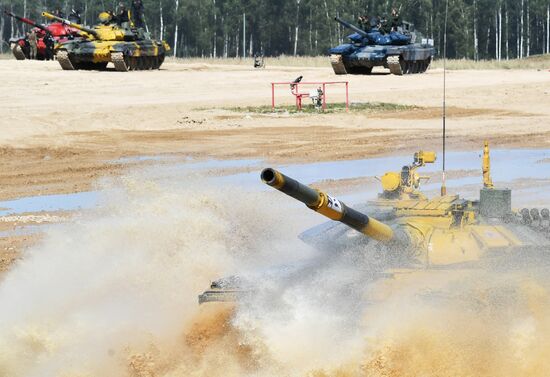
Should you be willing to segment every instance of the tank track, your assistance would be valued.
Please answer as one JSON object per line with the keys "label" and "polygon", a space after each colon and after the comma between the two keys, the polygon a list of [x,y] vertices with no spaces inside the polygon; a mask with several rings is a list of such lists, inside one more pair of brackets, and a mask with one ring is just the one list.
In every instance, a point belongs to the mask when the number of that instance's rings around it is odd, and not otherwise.
{"label": "tank track", "polygon": [[400,56],[396,55],[394,56],[388,56],[387,59],[387,63],[388,67],[390,70],[391,74],[397,75],[400,76],[404,74],[403,70],[401,65]]}
{"label": "tank track", "polygon": [[335,74],[340,75],[346,74],[348,73],[343,62],[343,58],[342,55],[338,55],[334,54],[330,56],[330,60],[332,65],[333,71],[334,69]]}
{"label": "tank track", "polygon": [[70,60],[69,55],[67,51],[58,51],[56,55],[56,57],[61,66],[63,70],[73,70],[75,69],[71,61]]}
{"label": "tank track", "polygon": [[120,72],[124,72],[128,71],[128,65],[127,65],[122,52],[114,52],[116,53],[111,53],[111,60],[115,66],[115,70]]}
{"label": "tank track", "polygon": [[425,60],[417,61],[405,61],[400,58],[400,56],[389,56],[387,59],[387,64],[389,69],[392,74],[400,76],[406,74],[417,74],[426,72],[429,67],[431,62],[431,58]]}
{"label": "tank track", "polygon": [[124,56],[123,53],[111,53],[111,59],[115,66],[115,70],[122,72],[140,70],[154,70],[159,69],[162,64],[164,60],[164,55],[154,56]]}
{"label": "tank track", "polygon": [[18,60],[25,60],[26,58],[22,49],[20,45],[16,43],[12,43],[11,48],[11,50],[17,61]]}

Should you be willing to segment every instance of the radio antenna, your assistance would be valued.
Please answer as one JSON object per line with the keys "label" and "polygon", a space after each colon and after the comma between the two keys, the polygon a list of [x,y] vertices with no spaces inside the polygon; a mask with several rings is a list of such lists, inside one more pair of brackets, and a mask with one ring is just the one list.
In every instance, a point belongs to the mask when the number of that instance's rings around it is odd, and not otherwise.
{"label": "radio antenna", "polygon": [[447,43],[447,31],[448,9],[448,0],[446,0],[445,10],[444,29],[443,56],[443,98],[442,121],[443,130],[442,135],[442,147],[443,151],[442,168],[442,175],[441,196],[445,196],[447,194],[446,181],[446,79]]}

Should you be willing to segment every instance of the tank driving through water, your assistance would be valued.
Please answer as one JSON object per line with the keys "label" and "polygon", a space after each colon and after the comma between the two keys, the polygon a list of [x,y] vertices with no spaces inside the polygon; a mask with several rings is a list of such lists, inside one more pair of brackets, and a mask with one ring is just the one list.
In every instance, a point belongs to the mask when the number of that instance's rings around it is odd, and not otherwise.
{"label": "tank driving through water", "polygon": [[[421,151],[415,154],[413,163],[404,167],[399,171],[388,172],[380,178],[382,190],[377,199],[355,209],[335,198],[302,184],[274,169],[269,168],[261,171],[261,179],[266,184],[303,203],[309,208],[333,220],[306,231],[300,235],[301,240],[317,249],[331,253],[351,250],[364,256],[371,268],[381,276],[426,273],[467,271],[483,269],[511,271],[518,266],[531,265],[535,267],[548,266],[550,261],[550,213],[548,209],[525,209],[514,212],[511,205],[511,190],[495,188],[490,177],[490,165],[489,148],[486,142],[483,154],[483,186],[478,200],[467,200],[455,195],[445,195],[429,199],[420,190],[421,181],[427,178],[420,175],[417,169],[436,161],[436,153]],[[258,288],[247,283],[243,277],[232,277],[218,280],[212,283],[210,289],[199,296],[199,303],[218,301],[236,301],[242,295],[252,294]]]}
{"label": "tank driving through water", "polygon": [[348,36],[349,42],[330,49],[329,51],[331,63],[335,74],[362,74],[371,75],[374,66],[382,66],[389,69],[392,74],[397,75],[424,73],[430,65],[435,52],[433,41],[423,38],[421,34],[415,31],[413,24],[405,22],[390,32],[383,34],[378,27],[374,26],[370,30],[366,31],[336,16],[336,21],[346,28],[355,32]]}
{"label": "tank driving through water", "polygon": [[[43,25],[35,22],[27,18],[18,16],[8,11],[4,11],[4,14],[14,19],[29,25],[32,26],[37,38],[37,54],[36,59],[43,60],[47,57],[46,49],[47,49],[45,37],[49,35],[53,38],[54,42],[58,43],[71,40],[78,36],[78,30],[59,22],[54,22]],[[13,37],[9,40],[10,48],[14,56],[18,60],[30,59],[30,44],[27,36]]]}
{"label": "tank driving through water", "polygon": [[102,12],[99,16],[100,23],[91,28],[76,24],[48,13],[44,11],[43,16],[52,19],[79,30],[82,38],[78,40],[64,42],[57,45],[55,50],[57,59],[64,70],[86,69],[105,70],[109,62],[113,63],[116,71],[159,69],[163,62],[166,52],[171,49],[166,42],[154,40],[146,30],[134,27],[130,17],[128,22],[116,23],[110,13]]}

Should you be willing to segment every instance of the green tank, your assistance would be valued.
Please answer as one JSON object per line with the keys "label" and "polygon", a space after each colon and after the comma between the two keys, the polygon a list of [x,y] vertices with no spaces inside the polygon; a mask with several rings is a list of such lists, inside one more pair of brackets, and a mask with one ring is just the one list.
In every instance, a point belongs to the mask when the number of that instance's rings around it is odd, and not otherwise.
{"label": "green tank", "polygon": [[[446,271],[451,275],[481,269],[510,271],[519,268],[548,268],[550,260],[550,211],[546,208],[523,209],[518,211],[512,209],[511,190],[494,186],[490,176],[489,146],[486,142],[483,152],[483,180],[479,198],[475,200],[468,200],[456,195],[447,195],[442,189],[442,194],[429,199],[420,189],[420,183],[425,178],[418,173],[418,169],[436,161],[436,153],[421,151],[416,153],[412,164],[405,166],[399,171],[391,171],[380,177],[382,191],[376,200],[354,208],[331,196],[302,184],[274,169],[269,168],[261,171],[261,178],[264,183],[305,204],[308,208],[328,217],[331,221],[302,233],[300,239],[315,248],[334,253],[342,251],[359,253],[367,259],[374,280],[386,275],[393,278]],[[230,277],[213,282],[210,288],[199,296],[199,303],[215,301],[232,301],[257,289],[242,277]]]}
{"label": "green tank", "polygon": [[163,62],[166,54],[171,49],[165,41],[158,41],[151,38],[150,34],[143,29],[134,27],[131,21],[116,23],[111,13],[103,12],[99,15],[99,24],[91,28],[76,24],[48,13],[44,12],[43,17],[61,22],[80,31],[82,39],[71,40],[58,44],[55,49],[57,59],[64,70],[76,70],[80,69],[95,70],[105,70],[108,63],[113,63],[116,70],[124,72],[131,70],[146,70],[159,69]]}

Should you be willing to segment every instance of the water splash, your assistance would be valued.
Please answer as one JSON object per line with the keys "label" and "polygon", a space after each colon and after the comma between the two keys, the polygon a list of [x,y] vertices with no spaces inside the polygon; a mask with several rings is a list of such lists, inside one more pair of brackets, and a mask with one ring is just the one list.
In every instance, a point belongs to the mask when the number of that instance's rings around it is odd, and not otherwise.
{"label": "water splash", "polygon": [[[77,219],[75,223],[50,226],[44,240],[25,254],[0,283],[0,375],[49,377],[116,376],[141,377],[218,376],[291,377],[426,376],[543,376],[550,367],[546,353],[549,348],[550,322],[549,280],[544,272],[520,271],[504,274],[482,270],[397,272],[393,278],[375,278],[363,254],[353,249],[335,253],[313,252],[296,240],[296,234],[319,217],[295,206],[278,193],[247,191],[237,187],[221,188],[193,173],[178,185],[152,180],[142,171],[104,185],[99,208]],[[254,279],[258,293],[235,306],[210,304],[198,307],[197,297],[213,279],[230,275],[257,272],[282,263],[299,266],[278,279]]]}

